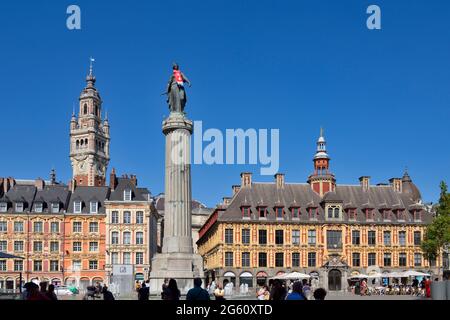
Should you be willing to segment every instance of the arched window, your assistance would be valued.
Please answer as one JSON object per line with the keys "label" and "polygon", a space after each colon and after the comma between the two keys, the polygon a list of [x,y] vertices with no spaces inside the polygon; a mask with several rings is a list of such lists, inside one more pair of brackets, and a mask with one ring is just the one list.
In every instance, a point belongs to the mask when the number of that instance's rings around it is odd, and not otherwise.
{"label": "arched window", "polygon": [[84,107],[83,112],[83,114],[87,114],[88,112],[88,108],[86,103],[85,102],[83,109]]}
{"label": "arched window", "polygon": [[334,208],[330,207],[328,209],[328,218],[333,218],[333,209]]}
{"label": "arched window", "polygon": [[76,140],[76,149],[79,149],[79,140]]}
{"label": "arched window", "polygon": [[85,139],[85,146],[87,149],[88,145],[88,139]]}
{"label": "arched window", "polygon": [[84,142],[84,140],[81,140],[80,144],[81,148],[83,148]]}
{"label": "arched window", "polygon": [[95,105],[94,109],[94,113],[97,117],[98,115],[98,107],[99,106]]}
{"label": "arched window", "polygon": [[339,208],[337,207],[335,208],[334,209],[334,218],[339,218]]}

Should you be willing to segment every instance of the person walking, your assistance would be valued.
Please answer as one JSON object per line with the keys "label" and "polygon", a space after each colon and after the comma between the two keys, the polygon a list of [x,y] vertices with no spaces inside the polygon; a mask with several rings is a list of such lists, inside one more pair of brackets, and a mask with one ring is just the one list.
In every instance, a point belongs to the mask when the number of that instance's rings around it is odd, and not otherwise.
{"label": "person walking", "polygon": [[221,284],[219,283],[217,286],[217,287],[214,292],[215,299],[218,300],[225,300],[225,296],[224,298],[225,292]]}
{"label": "person walking", "polygon": [[201,288],[202,282],[203,281],[199,278],[195,278],[194,281],[194,288],[190,289],[187,294],[186,299],[188,301],[199,301],[210,300],[209,294],[208,293],[205,289]]}
{"label": "person walking", "polygon": [[273,282],[272,288],[270,292],[270,300],[285,300],[286,295],[287,293],[286,289],[282,284],[280,280],[276,279]]}
{"label": "person walking", "polygon": [[425,286],[425,294],[426,298],[430,298],[431,296],[431,281],[429,277],[427,277],[424,284]]}
{"label": "person walking", "polygon": [[48,290],[46,294],[47,298],[49,298],[49,300],[55,301],[59,300],[58,299],[55,293],[55,286],[52,284],[51,283],[48,287]]}
{"label": "person walking", "polygon": [[181,293],[179,289],[178,288],[177,283],[175,279],[170,279],[167,286],[164,290],[164,300],[175,301],[181,300],[180,299]]}
{"label": "person walking", "polygon": [[140,288],[139,287],[138,294],[138,300],[141,301],[148,301],[149,299],[149,289],[144,282]]}
{"label": "person walking", "polygon": [[286,300],[307,300],[307,299],[303,293],[303,286],[301,282],[299,281],[295,281],[292,287],[292,291],[291,293],[287,295]]}
{"label": "person walking", "polygon": [[102,291],[104,300],[106,301],[110,301],[115,300],[114,295],[110,292],[112,291],[109,291],[107,286],[105,285],[104,284]]}
{"label": "person walking", "polygon": [[167,279],[164,279],[164,281],[162,285],[161,292],[161,298],[162,300],[166,300],[164,296],[165,293],[167,289],[168,285],[169,279],[165,278]]}

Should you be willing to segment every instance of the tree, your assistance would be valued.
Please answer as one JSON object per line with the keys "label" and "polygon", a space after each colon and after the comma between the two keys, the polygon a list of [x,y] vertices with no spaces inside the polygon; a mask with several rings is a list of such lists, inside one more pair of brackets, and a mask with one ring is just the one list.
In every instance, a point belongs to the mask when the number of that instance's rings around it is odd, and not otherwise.
{"label": "tree", "polygon": [[443,250],[447,250],[450,243],[450,195],[447,186],[445,182],[441,182],[440,186],[441,190],[440,199],[436,211],[436,217],[431,224],[427,227],[421,247],[425,255],[428,260],[435,260]]}

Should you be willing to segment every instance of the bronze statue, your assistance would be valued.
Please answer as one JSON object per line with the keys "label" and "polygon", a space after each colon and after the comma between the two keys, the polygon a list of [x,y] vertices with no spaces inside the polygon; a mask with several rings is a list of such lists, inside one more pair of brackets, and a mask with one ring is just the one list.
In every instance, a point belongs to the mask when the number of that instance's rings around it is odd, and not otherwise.
{"label": "bronze statue", "polygon": [[191,87],[191,83],[187,77],[180,71],[177,63],[173,63],[173,73],[170,78],[168,84],[166,93],[168,97],[167,101],[169,105],[170,112],[175,112],[184,113],[185,105],[187,101],[186,92],[185,93],[184,83],[187,83],[189,87]]}

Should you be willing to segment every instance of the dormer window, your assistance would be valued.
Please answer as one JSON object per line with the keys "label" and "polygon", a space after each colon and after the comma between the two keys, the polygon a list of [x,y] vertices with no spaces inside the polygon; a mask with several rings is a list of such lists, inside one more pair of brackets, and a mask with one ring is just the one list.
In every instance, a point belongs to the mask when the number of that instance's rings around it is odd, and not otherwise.
{"label": "dormer window", "polygon": [[74,201],[74,213],[81,213],[82,207],[81,201],[77,200],[78,201]]}
{"label": "dormer window", "polygon": [[124,189],[124,201],[131,201],[131,193],[132,193],[130,189],[126,189],[125,191]]}
{"label": "dormer window", "polygon": [[297,219],[295,218],[299,218],[300,212],[300,208],[298,207],[293,207],[292,206],[291,211],[292,218]]}
{"label": "dormer window", "polygon": [[366,211],[366,220],[369,221],[373,221],[374,219],[374,214],[373,209],[368,209],[364,210]]}
{"label": "dormer window", "polygon": [[396,210],[397,218],[398,221],[405,221],[405,215],[403,210]]}
{"label": "dormer window", "polygon": [[327,219],[331,220],[340,219],[340,213],[341,211],[340,206],[336,205],[331,205],[327,207],[326,211],[326,215]]}
{"label": "dormer window", "polygon": [[316,220],[317,218],[317,208],[308,208],[309,219],[312,220]]}
{"label": "dormer window", "polygon": [[91,202],[90,203],[90,213],[97,213],[98,207],[98,202],[93,201]]}
{"label": "dormer window", "polygon": [[349,220],[354,220],[352,221],[356,220],[356,209],[352,208],[353,209],[348,209],[348,216]]}
{"label": "dormer window", "polygon": [[414,221],[422,221],[422,215],[420,210],[414,210]]}
{"label": "dormer window", "polygon": [[38,213],[42,213],[43,209],[43,203],[41,202],[36,202],[35,205],[35,212]]}
{"label": "dormer window", "polygon": [[242,209],[242,212],[243,218],[250,218],[251,214],[251,210],[249,206],[248,208],[247,206],[245,207],[240,208]]}
{"label": "dormer window", "polygon": [[284,213],[284,208],[282,207],[275,207],[275,212],[277,220],[278,219],[283,219]]}
{"label": "dormer window", "polygon": [[7,203],[5,202],[0,202],[0,212],[7,212]]}
{"label": "dormer window", "polygon": [[52,202],[51,205],[51,212],[54,213],[58,213],[60,208],[60,204],[57,202]]}
{"label": "dormer window", "polygon": [[15,205],[15,211],[18,212],[23,212],[24,208],[24,203],[22,202],[17,202]]}
{"label": "dormer window", "polygon": [[258,213],[260,218],[266,218],[267,216],[267,207],[258,207]]}

